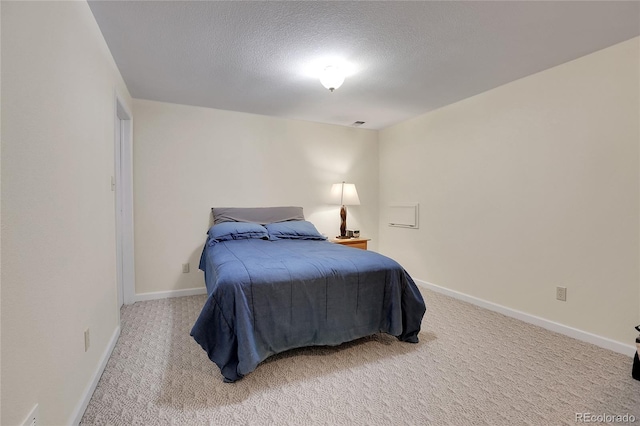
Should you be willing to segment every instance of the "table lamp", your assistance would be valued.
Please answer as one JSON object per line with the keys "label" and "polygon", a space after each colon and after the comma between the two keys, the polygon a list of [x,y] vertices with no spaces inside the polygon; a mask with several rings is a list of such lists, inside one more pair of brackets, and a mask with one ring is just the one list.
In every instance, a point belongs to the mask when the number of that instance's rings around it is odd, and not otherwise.
{"label": "table lamp", "polygon": [[340,183],[333,184],[331,191],[331,197],[335,204],[341,205],[340,214],[341,219],[340,234],[337,238],[342,239],[351,238],[346,235],[346,220],[347,214],[346,205],[360,205],[360,202],[355,185],[348,183],[342,182]]}

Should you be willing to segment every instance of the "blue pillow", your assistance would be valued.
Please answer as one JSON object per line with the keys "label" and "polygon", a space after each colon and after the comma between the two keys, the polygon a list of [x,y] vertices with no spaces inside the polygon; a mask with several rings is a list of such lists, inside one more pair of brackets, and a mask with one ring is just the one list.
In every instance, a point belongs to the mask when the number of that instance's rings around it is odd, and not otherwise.
{"label": "blue pillow", "polygon": [[226,222],[214,225],[208,230],[209,239],[216,242],[241,239],[269,239],[269,235],[266,228],[259,224],[246,222]]}
{"label": "blue pillow", "polygon": [[314,225],[308,221],[300,220],[295,221],[278,222],[265,225],[265,227],[268,231],[270,240],[289,239],[318,240],[326,240],[327,238],[318,232]]}

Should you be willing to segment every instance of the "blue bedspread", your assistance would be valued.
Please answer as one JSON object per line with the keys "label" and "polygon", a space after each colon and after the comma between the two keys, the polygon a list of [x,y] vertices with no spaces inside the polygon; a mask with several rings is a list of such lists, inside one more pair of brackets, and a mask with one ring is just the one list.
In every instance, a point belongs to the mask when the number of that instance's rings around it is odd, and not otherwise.
{"label": "blue bedspread", "polygon": [[200,268],[204,271],[208,297],[200,315],[190,333],[218,366],[227,382],[236,381],[252,371],[269,356],[294,348],[315,345],[336,345],[383,331],[407,342],[417,342],[425,307],[422,296],[411,278],[396,261],[374,252],[347,247],[324,241],[246,239],[207,244],[202,253]]}

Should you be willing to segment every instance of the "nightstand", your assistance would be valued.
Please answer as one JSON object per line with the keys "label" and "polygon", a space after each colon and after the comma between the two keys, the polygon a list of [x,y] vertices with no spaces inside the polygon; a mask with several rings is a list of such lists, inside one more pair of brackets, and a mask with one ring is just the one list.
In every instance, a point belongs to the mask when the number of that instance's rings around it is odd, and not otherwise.
{"label": "nightstand", "polygon": [[329,240],[333,243],[340,244],[345,246],[367,250],[367,243],[370,239],[361,238],[357,238],[339,239],[334,238]]}

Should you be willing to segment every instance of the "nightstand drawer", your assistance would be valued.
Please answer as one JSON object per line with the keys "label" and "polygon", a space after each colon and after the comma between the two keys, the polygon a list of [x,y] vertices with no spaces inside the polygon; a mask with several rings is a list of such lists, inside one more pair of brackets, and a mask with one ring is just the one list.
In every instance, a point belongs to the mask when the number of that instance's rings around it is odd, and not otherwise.
{"label": "nightstand drawer", "polygon": [[330,241],[334,243],[344,245],[350,247],[367,250],[367,246],[370,239],[358,238],[352,238],[348,239],[331,239]]}
{"label": "nightstand drawer", "polygon": [[367,250],[367,241],[363,241],[361,242],[356,242],[349,244],[345,244],[348,245],[350,247],[362,249]]}

